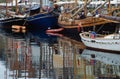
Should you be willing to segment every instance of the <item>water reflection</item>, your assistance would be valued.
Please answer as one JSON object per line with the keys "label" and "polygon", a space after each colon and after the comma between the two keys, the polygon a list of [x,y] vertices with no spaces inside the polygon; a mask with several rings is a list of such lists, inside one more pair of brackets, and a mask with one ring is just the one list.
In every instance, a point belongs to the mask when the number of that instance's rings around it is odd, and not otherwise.
{"label": "water reflection", "polygon": [[110,79],[119,79],[120,77],[120,63],[119,59],[120,61],[120,56],[119,54],[115,54],[113,51],[113,53],[109,52],[104,52],[93,50],[88,49],[84,49],[81,55],[81,58],[83,58],[85,63],[87,72],[87,76],[90,75],[92,76],[93,75],[97,77],[99,79],[105,79],[103,78],[107,79],[105,78]]}
{"label": "water reflection", "polygon": [[[48,41],[57,39],[55,38],[51,38],[51,36],[46,36],[48,35],[42,33],[43,36],[42,40],[40,40],[41,38],[37,32],[38,36],[33,35],[33,33],[20,34],[11,33],[7,33],[5,32],[0,34],[1,38],[0,39],[3,46],[1,46],[1,51],[0,55],[1,59],[1,66],[0,70],[2,70],[2,74],[0,75],[4,76],[1,78],[9,79],[24,78],[22,79],[31,78],[49,78],[56,79],[52,77],[54,77],[53,64],[52,59],[53,61],[53,52],[52,45],[49,45],[50,42]],[[34,41],[31,41],[31,39],[34,39]],[[53,41],[52,44],[54,44]]]}
{"label": "water reflection", "polygon": [[111,79],[119,79],[120,75],[120,69],[119,54],[113,54],[105,52],[93,51],[94,50],[83,49],[85,48],[82,44],[81,42],[76,41],[64,36],[65,37],[59,37],[45,34],[45,32],[39,31],[29,31],[25,33],[21,33],[7,32],[1,31],[0,36],[0,72],[1,70],[0,77],[1,75],[0,79],[97,79],[95,78],[102,79],[106,78]]}

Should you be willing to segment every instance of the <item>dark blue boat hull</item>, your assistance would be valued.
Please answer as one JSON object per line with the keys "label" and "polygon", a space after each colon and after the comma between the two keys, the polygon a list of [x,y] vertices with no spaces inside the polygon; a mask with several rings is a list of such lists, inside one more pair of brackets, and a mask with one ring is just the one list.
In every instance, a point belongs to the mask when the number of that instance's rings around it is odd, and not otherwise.
{"label": "dark blue boat hull", "polygon": [[6,19],[0,20],[0,28],[11,29],[11,26],[14,25],[23,25],[25,21],[25,18],[8,18]]}
{"label": "dark blue boat hull", "polygon": [[47,14],[39,14],[32,16],[28,17],[27,20],[28,24],[29,24],[28,28],[33,27],[31,28],[42,29],[46,29],[53,28],[58,26],[58,16],[54,15],[50,13],[45,13]]}

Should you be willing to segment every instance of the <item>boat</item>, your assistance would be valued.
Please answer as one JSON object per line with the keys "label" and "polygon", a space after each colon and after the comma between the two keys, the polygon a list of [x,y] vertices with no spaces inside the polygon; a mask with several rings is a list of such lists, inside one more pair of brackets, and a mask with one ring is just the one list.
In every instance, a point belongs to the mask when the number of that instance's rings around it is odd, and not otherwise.
{"label": "boat", "polygon": [[[7,29],[5,28],[9,29],[13,26],[11,25],[23,25],[23,24],[25,20],[24,20],[26,16],[26,14],[23,15],[19,14],[18,13],[18,4],[17,0],[16,1],[16,6],[13,6],[8,5],[7,0],[6,1],[6,3],[2,6],[0,7],[4,9],[1,10],[0,14],[1,12],[0,21],[0,28],[4,28]],[[12,9],[13,7],[17,8],[15,10],[17,11],[12,11]],[[5,7],[7,8],[5,10],[4,7]],[[6,4],[7,5],[5,5],[5,4]]]}
{"label": "boat", "polygon": [[[27,23],[31,26],[28,26],[28,28],[41,29],[45,29],[46,30],[47,29],[54,28],[58,26],[58,17],[59,15],[54,12],[56,11],[52,10],[47,12],[44,12],[40,10],[40,12],[34,15],[32,15],[26,18]],[[40,5],[40,9],[42,6],[43,5]],[[42,1],[41,2],[42,4]]]}
{"label": "boat", "polygon": [[[117,26],[115,27],[118,29],[116,29],[114,33],[104,32],[105,33],[100,33],[100,34],[95,32],[95,31],[84,32],[80,33],[81,40],[84,44],[86,47],[91,48],[99,49],[103,50],[114,51],[120,51],[120,29],[118,28],[117,27]],[[120,24],[118,23],[115,24],[118,25]]]}
{"label": "boat", "polygon": [[27,27],[29,28],[42,29],[48,29],[52,27],[58,26],[58,21],[57,23],[58,17],[57,16],[51,13],[42,13],[44,14],[39,13],[39,14],[34,15],[27,18],[26,20],[31,27]]}
{"label": "boat", "polygon": [[[91,0],[90,0],[86,2],[87,3],[81,6],[82,7],[78,6],[73,6],[76,7],[71,9],[73,10],[69,10],[71,11],[61,13],[60,17],[59,15],[58,23],[61,27],[66,28],[74,28],[78,27],[78,24],[80,20],[78,19],[76,19],[77,14],[82,11],[85,6],[89,4],[90,4]],[[75,4],[77,4],[76,2]]]}
{"label": "boat", "polygon": [[[87,10],[83,10],[86,6],[90,6],[88,5],[92,3],[91,0],[88,1],[84,3],[87,3],[83,5],[79,8],[80,7],[77,7],[67,13],[64,13],[59,16],[59,18],[58,22],[62,27],[67,28],[73,28],[71,29],[75,28],[84,27],[88,27],[86,28],[93,26],[97,26],[107,24],[113,23],[109,20],[108,20],[98,17],[99,16],[95,13],[100,9],[106,4],[109,2],[108,0],[103,2],[97,7],[93,10],[89,11],[89,9]],[[106,13],[104,10],[102,11],[102,10],[98,12],[100,13],[104,12],[104,15],[111,15],[109,14],[113,12],[111,11],[110,13],[110,11]],[[81,16],[79,18],[75,18],[78,16]],[[71,12],[75,11],[74,14]],[[89,16],[88,14],[89,12]],[[109,7],[108,8],[109,10]],[[82,14],[79,14],[80,13]]]}
{"label": "boat", "polygon": [[[24,23],[24,19],[26,18],[21,18],[13,17],[10,17],[6,18],[0,18],[0,27],[2,28],[11,28],[12,25],[22,25]],[[10,26],[11,27],[9,27],[9,26]]]}

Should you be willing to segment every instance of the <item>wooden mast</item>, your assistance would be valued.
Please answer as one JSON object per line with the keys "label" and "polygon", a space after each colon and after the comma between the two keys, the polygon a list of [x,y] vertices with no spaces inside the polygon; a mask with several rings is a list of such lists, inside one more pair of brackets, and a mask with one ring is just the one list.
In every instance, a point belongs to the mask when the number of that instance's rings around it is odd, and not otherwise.
{"label": "wooden mast", "polygon": [[16,14],[18,14],[18,0],[16,0]]}
{"label": "wooden mast", "polygon": [[6,0],[6,16],[8,16],[8,3],[7,5],[8,1],[9,0]]}
{"label": "wooden mast", "polygon": [[42,6],[42,0],[40,0],[40,12],[42,12],[42,8],[41,10]]}
{"label": "wooden mast", "polygon": [[91,12],[93,14],[99,9],[105,5],[109,0],[106,1],[95,9]]}
{"label": "wooden mast", "polygon": [[86,6],[84,6],[85,17],[87,14],[87,0],[84,1]]}
{"label": "wooden mast", "polygon": [[108,11],[109,13],[111,8],[110,3],[111,5],[110,0],[108,0]]}
{"label": "wooden mast", "polygon": [[71,17],[74,17],[78,12],[82,11],[83,8],[91,2],[91,0],[89,0],[87,3],[82,6],[80,6],[82,7],[78,9]]}
{"label": "wooden mast", "polygon": [[75,6],[77,6],[77,0],[75,0]]}

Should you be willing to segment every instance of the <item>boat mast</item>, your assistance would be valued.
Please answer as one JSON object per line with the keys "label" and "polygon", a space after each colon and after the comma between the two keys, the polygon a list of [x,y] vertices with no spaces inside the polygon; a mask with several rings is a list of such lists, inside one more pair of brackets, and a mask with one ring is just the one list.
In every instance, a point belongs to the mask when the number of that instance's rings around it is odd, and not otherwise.
{"label": "boat mast", "polygon": [[8,3],[7,5],[8,1],[9,0],[6,0],[6,16],[8,16]]}
{"label": "boat mast", "polygon": [[78,9],[75,13],[71,15],[72,19],[78,12],[82,11],[82,10],[86,5],[90,4],[91,0],[88,0],[87,3],[82,6],[80,6],[82,7]]}
{"label": "boat mast", "polygon": [[41,10],[42,6],[42,0],[40,0],[40,12],[42,12],[42,8]]}
{"label": "boat mast", "polygon": [[85,15],[86,17],[87,11],[87,0],[84,1],[86,6],[84,8]]}
{"label": "boat mast", "polygon": [[110,12],[111,8],[111,6],[110,3],[111,5],[110,0],[108,2],[108,12]]}
{"label": "boat mast", "polygon": [[18,14],[18,0],[16,0],[16,14]]}
{"label": "boat mast", "polygon": [[75,0],[75,6],[77,6],[77,0]]}
{"label": "boat mast", "polygon": [[93,14],[99,9],[105,5],[109,0],[106,1],[95,9],[90,13]]}

